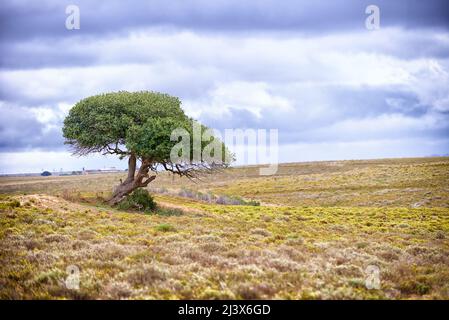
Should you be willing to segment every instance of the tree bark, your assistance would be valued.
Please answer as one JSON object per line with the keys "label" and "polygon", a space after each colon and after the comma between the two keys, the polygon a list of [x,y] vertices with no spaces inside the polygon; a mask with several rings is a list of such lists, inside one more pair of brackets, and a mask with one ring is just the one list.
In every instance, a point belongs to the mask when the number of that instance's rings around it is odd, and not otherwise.
{"label": "tree bark", "polygon": [[125,197],[136,189],[140,187],[145,187],[152,181],[157,177],[154,175],[149,177],[149,169],[151,165],[150,161],[144,158],[140,167],[136,175],[136,166],[137,160],[135,155],[131,154],[128,160],[128,175],[126,180],[116,187],[114,191],[112,196],[108,202],[111,205],[115,205],[122,201]]}
{"label": "tree bark", "polygon": [[125,179],[125,183],[133,181],[134,179],[136,168],[136,164],[137,160],[135,155],[136,154],[132,153],[129,158],[128,161],[128,175],[126,181]]}

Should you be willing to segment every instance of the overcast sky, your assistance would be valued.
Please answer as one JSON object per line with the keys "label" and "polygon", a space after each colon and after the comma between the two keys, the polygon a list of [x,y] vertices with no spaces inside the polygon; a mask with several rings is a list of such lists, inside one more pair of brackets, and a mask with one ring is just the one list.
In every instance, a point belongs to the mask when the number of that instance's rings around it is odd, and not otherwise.
{"label": "overcast sky", "polygon": [[[62,121],[70,108],[81,99],[98,93],[122,90],[156,90],[180,97],[187,113],[214,128],[274,128],[279,130],[279,161],[284,162],[315,160],[425,156],[449,153],[449,1],[315,1],[211,0],[188,1],[91,1],[16,1],[2,0],[0,8],[0,172],[38,172],[42,170],[75,170],[115,165],[124,168],[125,164],[113,158],[94,156],[83,158],[73,157],[64,145],[61,130]],[[380,7],[380,30],[367,30],[365,8],[371,3]],[[80,30],[67,30],[65,9],[71,3],[80,8]]]}

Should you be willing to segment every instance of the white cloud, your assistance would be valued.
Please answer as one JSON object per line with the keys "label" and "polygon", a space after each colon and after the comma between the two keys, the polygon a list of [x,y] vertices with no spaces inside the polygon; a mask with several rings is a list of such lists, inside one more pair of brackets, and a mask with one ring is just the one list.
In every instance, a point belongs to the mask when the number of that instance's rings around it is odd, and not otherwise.
{"label": "white cloud", "polygon": [[[187,112],[194,117],[207,117],[221,120],[239,113],[252,115],[254,119],[238,119],[239,123],[279,129],[280,136],[288,136],[288,143],[296,141],[298,146],[305,141],[316,144],[305,149],[311,157],[322,158],[321,148],[328,148],[331,144],[380,141],[395,139],[396,148],[386,146],[387,152],[376,146],[378,156],[392,154],[398,149],[398,155],[420,153],[434,149],[408,143],[408,135],[420,135],[429,142],[437,136],[447,137],[446,119],[449,108],[449,91],[448,60],[427,54],[427,49],[418,47],[424,40],[447,49],[449,43],[447,33],[412,31],[386,28],[376,32],[345,32],[322,36],[302,36],[295,33],[235,34],[196,33],[188,31],[169,32],[151,29],[103,39],[75,38],[53,42],[41,42],[39,46],[29,45],[28,49],[50,54],[57,53],[80,56],[86,55],[88,63],[77,66],[58,66],[20,70],[0,69],[1,106],[15,104],[18,112],[28,109],[47,132],[55,132],[72,104],[85,97],[103,92],[123,90],[153,90],[166,92],[180,97]],[[1,129],[12,137],[19,134],[17,128],[8,128],[8,121],[3,121]],[[356,156],[348,147],[342,147],[341,155]],[[401,151],[400,138],[408,151]],[[408,53],[416,47],[420,54]]]}
{"label": "white cloud", "polygon": [[[88,41],[64,40],[58,43],[47,43],[48,51],[87,52],[95,57],[95,64],[82,67],[65,67],[19,70],[4,70],[0,72],[0,82],[7,92],[15,93],[20,98],[43,101],[56,99],[77,100],[96,93],[113,90],[132,90],[151,89],[168,91],[186,98],[192,94],[197,97],[216,88],[216,94],[227,94],[226,90],[238,91],[237,85],[264,86],[263,90],[268,91],[277,85],[289,85],[300,83],[319,90],[333,86],[362,87],[402,86],[418,92],[423,96],[443,79],[443,85],[447,82],[446,67],[434,58],[405,59],[388,53],[412,41],[410,32],[397,29],[384,29],[374,33],[347,33],[321,37],[305,37],[292,34],[279,37],[275,34],[266,36],[254,35],[246,36],[198,34],[190,32],[157,33],[153,30],[132,33],[129,37],[119,37]],[[434,36],[435,41],[446,43],[443,36]],[[391,36],[398,42],[392,50]]]}
{"label": "white cloud", "polygon": [[352,141],[366,141],[377,140],[380,138],[388,138],[393,139],[424,136],[438,130],[445,130],[449,131],[449,124],[444,116],[433,114],[426,114],[420,117],[414,117],[408,116],[398,113],[389,113],[373,117],[369,117],[358,119],[345,119],[337,122],[329,126],[317,128],[316,130],[306,131],[303,134],[306,140],[351,142]]}
{"label": "white cloud", "polygon": [[199,101],[188,101],[186,104],[188,111],[198,116],[204,114],[212,115],[214,117],[218,117],[224,114],[232,112],[232,110],[245,110],[250,112],[260,119],[263,112],[267,110],[275,110],[279,112],[291,111],[293,109],[292,104],[288,99],[270,92],[270,87],[267,83],[259,82],[234,81],[233,82],[218,84],[210,91],[204,94],[204,97]]}

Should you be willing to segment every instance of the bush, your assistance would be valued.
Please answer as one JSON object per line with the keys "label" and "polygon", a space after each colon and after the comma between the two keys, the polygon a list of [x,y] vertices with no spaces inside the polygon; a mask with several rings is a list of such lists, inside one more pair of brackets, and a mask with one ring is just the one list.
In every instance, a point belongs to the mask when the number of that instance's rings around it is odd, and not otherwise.
{"label": "bush", "polygon": [[216,203],[218,204],[229,205],[236,205],[255,206],[259,206],[260,204],[259,202],[254,200],[246,201],[243,199],[239,197],[232,197],[224,196],[220,196],[216,199]]}
{"label": "bush", "polygon": [[191,198],[195,199],[197,195],[194,191],[187,189],[183,188],[178,194],[182,197]]}
{"label": "bush", "polygon": [[12,209],[17,208],[21,206],[21,203],[17,200],[13,200],[5,203],[0,203],[0,208],[1,210]]}
{"label": "bush", "polygon": [[156,225],[156,230],[163,232],[165,232],[176,231],[176,230],[172,225],[166,224],[161,224],[157,226]]}
{"label": "bush", "polygon": [[251,201],[247,201],[246,200],[245,205],[252,206],[260,206],[260,202],[255,200],[249,200]]}
{"label": "bush", "polygon": [[176,194],[182,197],[194,199],[211,203],[226,205],[233,205],[256,206],[260,206],[260,202],[253,200],[246,201],[240,197],[234,196],[228,196],[224,195],[216,196],[209,192],[208,193],[204,193],[197,191],[193,191],[189,189],[183,188]]}
{"label": "bush", "polygon": [[152,196],[148,192],[147,190],[143,189],[138,189],[126,197],[123,201],[119,203],[118,208],[121,210],[128,210],[132,209],[135,210],[148,212],[156,210],[156,204]]}
{"label": "bush", "polygon": [[158,207],[153,213],[162,216],[179,216],[183,214],[183,211],[179,209],[175,208],[170,208]]}
{"label": "bush", "polygon": [[21,206],[20,202],[18,200],[14,200],[10,202],[10,207],[12,208],[16,208]]}

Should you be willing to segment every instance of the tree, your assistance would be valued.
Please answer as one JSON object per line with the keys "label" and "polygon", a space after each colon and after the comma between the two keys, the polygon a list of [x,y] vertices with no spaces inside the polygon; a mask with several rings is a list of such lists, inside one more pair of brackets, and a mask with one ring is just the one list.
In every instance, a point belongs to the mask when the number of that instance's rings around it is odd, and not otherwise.
{"label": "tree", "polygon": [[[228,165],[232,160],[232,156],[221,141],[213,135],[206,141],[200,138],[200,144],[193,142],[194,128],[199,126],[201,133],[210,132],[208,128],[185,115],[178,98],[162,93],[145,91],[137,92],[120,91],[92,96],[79,101],[70,111],[64,121],[63,132],[65,143],[71,146],[74,154],[81,155],[96,153],[117,155],[121,159],[128,158],[128,177],[116,187],[109,202],[113,205],[117,204],[133,191],[138,188],[145,187],[156,178],[157,171],[163,169],[178,175],[193,178],[197,177],[199,172],[209,172]],[[220,162],[203,156],[199,158],[193,155],[198,154],[198,147],[202,150],[212,142],[220,148],[219,153],[215,148],[211,155],[220,155]],[[179,137],[173,138],[173,133],[176,129],[188,135],[188,141],[179,141]],[[182,155],[173,161],[173,150],[180,149]],[[182,148],[175,149],[182,143]],[[150,176],[149,171],[156,172]],[[136,168],[139,161],[140,167]]]}

